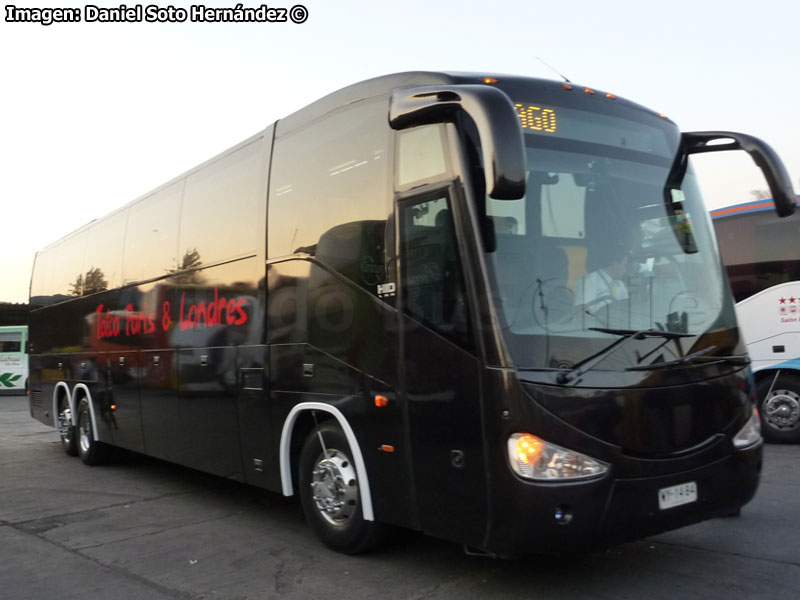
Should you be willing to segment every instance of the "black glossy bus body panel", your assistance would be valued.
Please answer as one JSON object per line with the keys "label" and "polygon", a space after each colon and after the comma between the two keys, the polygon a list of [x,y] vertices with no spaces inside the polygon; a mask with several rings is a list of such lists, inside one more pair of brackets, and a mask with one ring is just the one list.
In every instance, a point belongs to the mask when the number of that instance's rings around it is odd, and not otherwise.
{"label": "black glossy bus body panel", "polygon": [[481,372],[479,360],[468,352],[405,316],[402,322],[404,344],[405,394],[409,412],[408,426],[413,454],[412,461],[420,529],[427,533],[478,547],[485,534],[488,511],[488,495],[481,404]]}
{"label": "black glossy bus body panel", "polygon": [[744,417],[752,407],[747,368],[730,374],[730,366],[718,370],[715,366],[655,370],[637,377],[636,383],[622,389],[611,386],[623,378],[625,374],[604,372],[586,374],[580,386],[550,386],[528,381],[524,371],[519,377],[529,398],[546,410],[589,437],[621,449],[626,455],[644,459],[656,459],[693,452],[710,444],[719,435],[734,435],[744,424]]}
{"label": "black glossy bus body panel", "polygon": [[[370,478],[370,487],[376,518],[383,521],[408,526],[414,526],[414,505],[410,472],[411,450],[406,433],[406,409],[398,391],[398,315],[396,310],[330,269],[313,260],[300,258],[268,264],[269,302],[267,311],[270,354],[269,383],[273,408],[272,435],[278,440],[285,419],[293,407],[302,402],[320,402],[333,405],[345,416],[356,435]],[[388,405],[381,408],[374,404],[375,395],[387,396]],[[384,451],[384,446],[392,446],[393,452]]]}
{"label": "black glossy bus body panel", "polygon": [[[112,434],[111,438],[114,445],[138,452],[144,452],[143,428],[141,422],[141,411],[140,388],[142,376],[142,368],[139,350],[133,349],[120,350],[108,352],[105,357],[107,380],[104,392],[110,394],[107,402],[99,401],[97,405],[103,407],[104,414],[108,414],[108,421],[111,426]],[[113,411],[105,412],[110,402],[115,407]]]}
{"label": "black glossy bus body panel", "polygon": [[[64,381],[77,398],[84,385],[92,401],[100,440],[126,449],[147,454],[234,479],[244,480],[240,447],[239,417],[249,420],[253,402],[251,393],[247,406],[240,406],[238,381],[241,365],[263,365],[266,349],[260,345],[264,294],[258,290],[263,281],[256,258],[197,271],[192,281],[173,277],[156,283],[95,294],[31,313],[31,328],[35,332],[31,364],[40,379],[41,402],[32,408],[34,418],[51,423],[53,389],[58,381]],[[67,310],[72,314],[57,329],[50,326],[53,310]],[[220,310],[225,327],[214,325],[220,317],[213,315],[212,305],[219,311],[224,302],[234,308]],[[263,424],[261,436],[269,439],[267,426]],[[250,349],[254,342],[260,349],[254,354]],[[267,405],[263,385],[261,403]],[[198,317],[201,306],[207,313]]]}
{"label": "black glossy bus body panel", "polygon": [[175,350],[166,348],[159,348],[151,350],[141,350],[141,361],[140,400],[143,430],[147,432],[147,453],[157,457],[164,458],[171,456],[174,436],[174,429],[178,424],[178,395],[174,385],[173,369],[177,362],[177,354]]}

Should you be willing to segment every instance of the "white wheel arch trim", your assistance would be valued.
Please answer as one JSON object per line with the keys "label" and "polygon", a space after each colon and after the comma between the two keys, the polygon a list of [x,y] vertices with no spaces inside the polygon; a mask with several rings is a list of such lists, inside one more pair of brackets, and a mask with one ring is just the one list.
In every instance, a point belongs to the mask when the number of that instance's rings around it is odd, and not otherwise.
{"label": "white wheel arch trim", "polygon": [[70,409],[72,420],[72,425],[76,425],[76,416],[73,404],[73,397],[68,385],[62,381],[57,383],[53,391],[52,399],[53,409],[52,413],[54,425],[57,430],[59,427],[58,420],[59,416],[58,403],[59,390],[63,389],[65,394],[67,403]]}
{"label": "white wheel arch trim", "polygon": [[291,442],[293,429],[299,415],[304,412],[313,410],[330,414],[334,417],[343,431],[347,439],[355,466],[359,482],[359,487],[363,518],[368,521],[374,521],[374,516],[367,471],[360,448],[353,430],[342,413],[335,407],[328,404],[317,402],[305,402],[297,405],[292,408],[283,425],[280,442],[279,456],[282,487],[282,493],[286,496],[294,496],[291,467]]}
{"label": "white wheel arch trim", "polygon": [[[90,412],[93,436],[95,441],[99,441],[97,426],[97,421],[94,410],[91,393],[85,384],[79,383],[81,384],[76,384],[73,390],[73,398],[77,396],[78,390],[82,390],[84,393],[88,403]],[[75,425],[77,425],[77,420],[78,416],[75,410],[73,413],[73,420]]]}

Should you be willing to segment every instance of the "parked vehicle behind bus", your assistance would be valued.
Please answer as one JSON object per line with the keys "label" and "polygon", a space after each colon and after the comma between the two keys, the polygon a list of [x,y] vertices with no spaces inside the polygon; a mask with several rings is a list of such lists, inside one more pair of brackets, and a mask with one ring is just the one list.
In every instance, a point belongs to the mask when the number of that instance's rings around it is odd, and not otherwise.
{"label": "parked vehicle behind bus", "polygon": [[28,326],[0,326],[0,394],[25,394],[28,389],[28,363],[27,348]]}
{"label": "parked vehicle behind bus", "polygon": [[736,302],[737,317],[745,339],[755,377],[763,432],[766,439],[773,442],[800,442],[800,217],[775,218],[773,201],[767,199],[715,209],[711,213],[722,256]]}
{"label": "parked vehicle behind bus", "polygon": [[763,141],[734,132],[681,133],[669,118],[614,95],[565,83],[509,76],[418,72],[385,76],[344,88],[290,115],[226,152],[44,249],[36,257],[31,286],[32,416],[59,429],[64,450],[96,465],[114,445],[289,495],[298,493],[307,519],[324,544],[341,552],[363,552],[383,539],[388,525],[407,527],[497,555],[582,551],[632,539],[738,511],[757,491],[762,452],[751,374],[712,228],[688,159],[692,153],[741,149],[761,166],[783,216],[794,211],[792,186],[778,157]]}

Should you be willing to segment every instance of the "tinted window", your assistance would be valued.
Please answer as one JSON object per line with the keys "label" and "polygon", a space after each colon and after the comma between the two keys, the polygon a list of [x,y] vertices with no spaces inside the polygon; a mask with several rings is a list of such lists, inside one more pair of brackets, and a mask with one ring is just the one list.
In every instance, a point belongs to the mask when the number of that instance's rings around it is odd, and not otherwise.
{"label": "tinted window", "polygon": [[13,332],[0,332],[0,352],[20,352],[22,349],[22,334]]}
{"label": "tinted window", "polygon": [[401,223],[402,291],[403,305],[406,312],[426,325],[463,346],[471,346],[468,322],[467,300],[463,276],[459,260],[449,200],[444,192],[402,204],[400,215]]}
{"label": "tinted window", "polygon": [[258,234],[262,220],[262,208],[265,202],[262,184],[266,174],[263,159],[263,138],[224,156],[187,177],[182,211],[178,257],[179,267],[206,265],[255,253],[259,245]]}
{"label": "tinted window", "polygon": [[116,288],[122,286],[122,262],[123,244],[128,212],[125,210],[100,221],[92,226],[87,232],[88,236],[83,275],[83,295]]}
{"label": "tinted window", "polygon": [[427,125],[399,132],[397,138],[397,188],[401,191],[429,181],[437,181],[443,179],[448,171],[443,137],[444,129],[442,125]]}
{"label": "tinted window", "polygon": [[130,213],[125,241],[124,266],[124,282],[140,281],[161,276],[176,269],[178,258],[178,230],[183,182],[179,182],[142,200],[130,208]]}
{"label": "tinted window", "polygon": [[70,296],[79,296],[83,294],[84,284],[84,264],[87,236],[85,231],[68,238],[47,250],[51,255],[51,263],[52,275],[51,284],[48,295],[53,296],[54,301],[62,300]]}
{"label": "tinted window", "polygon": [[276,141],[270,181],[270,205],[268,245],[270,259],[297,254],[312,255],[358,284],[377,293],[377,286],[386,280],[385,238],[391,206],[389,165],[387,153],[392,134],[387,122],[387,107],[384,99],[340,110]]}
{"label": "tinted window", "polygon": [[798,239],[800,239],[800,220],[795,216],[783,219],[777,218],[771,210],[713,220],[721,252],[736,301],[740,301],[774,285],[800,279],[800,260],[798,260]]}
{"label": "tinted window", "polygon": [[35,306],[43,305],[49,302],[52,291],[52,282],[53,278],[52,267],[52,254],[47,251],[41,251],[36,254],[31,284],[30,295],[31,304]]}

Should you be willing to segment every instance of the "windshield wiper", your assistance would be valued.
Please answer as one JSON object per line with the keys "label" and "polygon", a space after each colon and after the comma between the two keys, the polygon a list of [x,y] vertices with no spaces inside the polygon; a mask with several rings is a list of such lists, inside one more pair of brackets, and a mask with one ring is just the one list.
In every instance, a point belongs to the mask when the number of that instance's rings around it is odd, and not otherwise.
{"label": "windshield wiper", "polygon": [[[665,339],[654,348],[643,356],[640,356],[637,351],[637,363],[641,364],[645,360],[657,352],[671,341],[674,341],[678,352],[678,356],[683,356],[684,352],[679,339],[686,337],[693,337],[693,335],[676,331],[665,330],[661,328],[658,329],[654,329],[644,330],[648,334],[644,337],[662,337]],[[624,329],[593,328],[596,330],[619,335],[624,335],[633,334],[635,331]]]}
{"label": "windshield wiper", "polygon": [[635,339],[639,340],[651,337],[661,337],[669,341],[691,336],[693,334],[666,331],[653,329],[639,330],[602,328],[591,327],[587,329],[621,336],[621,337],[605,347],[575,364],[568,371],[562,372],[557,376],[556,381],[561,384],[572,382],[576,385],[580,380],[580,376],[587,372],[604,359],[630,341]]}
{"label": "windshield wiper", "polygon": [[709,359],[714,360],[718,357],[706,357],[705,354],[717,349],[717,347],[713,345],[691,354],[689,354],[673,360],[645,365],[641,365],[625,368],[626,371],[652,370],[671,367],[690,363],[698,359]]}
{"label": "windshield wiper", "polygon": [[693,337],[694,334],[657,329],[638,330],[611,328],[590,327],[589,330],[624,336],[633,336],[637,339],[643,339],[647,337],[661,337],[669,340],[687,337]]}
{"label": "windshield wiper", "polygon": [[751,359],[747,353],[739,355],[722,355],[718,356],[702,357],[710,362],[723,362],[731,364],[743,365],[747,365],[751,363]]}

